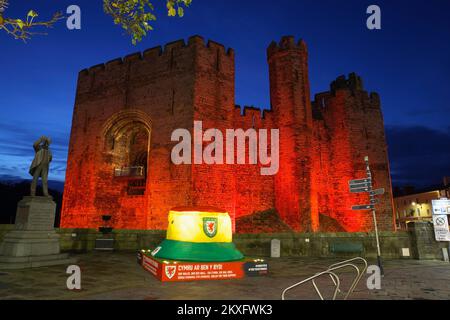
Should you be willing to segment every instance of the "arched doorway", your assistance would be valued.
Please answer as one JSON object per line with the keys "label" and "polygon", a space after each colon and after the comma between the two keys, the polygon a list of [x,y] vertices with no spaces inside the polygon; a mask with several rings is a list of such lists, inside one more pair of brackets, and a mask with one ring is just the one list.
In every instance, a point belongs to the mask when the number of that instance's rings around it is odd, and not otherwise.
{"label": "arched doorway", "polygon": [[127,195],[134,196],[144,195],[146,191],[146,185],[148,166],[149,153],[150,149],[151,123],[146,114],[140,111],[134,110],[132,111],[124,111],[119,113],[114,116],[106,123],[104,132],[105,144],[105,148],[113,170],[114,179],[125,180],[127,184]]}

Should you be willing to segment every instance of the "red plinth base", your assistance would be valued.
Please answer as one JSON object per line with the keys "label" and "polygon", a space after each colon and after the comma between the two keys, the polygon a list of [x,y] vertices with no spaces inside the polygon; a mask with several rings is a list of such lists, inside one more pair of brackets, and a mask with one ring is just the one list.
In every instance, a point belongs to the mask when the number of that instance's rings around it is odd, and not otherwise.
{"label": "red plinth base", "polygon": [[246,276],[259,276],[268,274],[268,264],[260,259],[244,259],[239,261],[227,262],[189,262],[157,259],[146,253],[138,252],[138,262],[143,268],[149,272],[159,280],[163,282],[189,281],[208,280],[240,279]]}

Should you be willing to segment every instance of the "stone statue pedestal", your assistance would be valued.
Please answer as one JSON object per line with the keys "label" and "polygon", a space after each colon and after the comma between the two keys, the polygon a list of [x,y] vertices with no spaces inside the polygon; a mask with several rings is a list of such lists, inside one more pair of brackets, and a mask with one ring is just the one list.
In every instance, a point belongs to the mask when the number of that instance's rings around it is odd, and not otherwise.
{"label": "stone statue pedestal", "polygon": [[72,264],[76,260],[69,258],[68,254],[61,254],[60,250],[59,235],[55,232],[54,227],[56,204],[53,202],[51,197],[25,196],[18,204],[16,217],[15,230],[11,231],[4,236],[3,241],[0,245],[0,269],[14,269],[29,268],[62,264]]}

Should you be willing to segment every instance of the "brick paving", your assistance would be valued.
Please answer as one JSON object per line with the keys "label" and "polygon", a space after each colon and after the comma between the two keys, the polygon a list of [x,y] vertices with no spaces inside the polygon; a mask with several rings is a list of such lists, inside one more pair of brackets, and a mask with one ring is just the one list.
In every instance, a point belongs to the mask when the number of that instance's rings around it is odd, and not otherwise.
{"label": "brick paving", "polygon": [[[330,259],[292,258],[268,259],[271,269],[270,275],[264,277],[248,278],[236,280],[202,281],[179,283],[160,283],[136,263],[134,252],[92,252],[76,255],[82,271],[81,278],[82,289],[78,291],[69,291],[66,287],[66,266],[45,267],[28,270],[14,270],[0,271],[0,299],[137,299],[141,300],[166,299],[280,299],[282,290],[292,284],[323,270],[329,265],[340,260]],[[442,261],[388,260],[385,264],[385,275],[382,279],[380,290],[368,290],[366,284],[367,275],[363,277],[351,299],[450,299],[450,264]],[[293,290],[286,296],[290,299],[317,299],[311,284]],[[330,279],[322,278],[317,282],[326,297],[330,297],[332,289]],[[347,288],[352,280],[353,274],[349,271],[341,273],[342,289]],[[376,261],[369,261],[370,265]]]}

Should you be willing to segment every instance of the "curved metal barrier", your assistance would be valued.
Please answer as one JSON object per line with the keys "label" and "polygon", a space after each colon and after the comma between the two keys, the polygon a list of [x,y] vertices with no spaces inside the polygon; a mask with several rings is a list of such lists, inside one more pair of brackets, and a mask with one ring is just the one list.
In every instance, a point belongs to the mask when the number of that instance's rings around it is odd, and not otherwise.
{"label": "curved metal barrier", "polygon": [[[283,291],[282,294],[282,300],[285,300],[285,296],[286,292],[309,281],[310,281],[325,274],[329,274],[332,278],[334,283],[336,287],[333,295],[333,299],[334,301],[336,297],[339,289],[340,283],[339,277],[334,273],[330,271],[325,271],[318,273],[313,276],[303,280],[295,284],[290,286]],[[319,291],[317,292],[319,296],[323,301],[323,298]]]}
{"label": "curved metal barrier", "polygon": [[[353,261],[360,260],[358,261],[363,262],[364,266],[360,271],[358,267],[358,273],[344,298],[344,300],[348,300],[347,299],[353,292],[361,279],[365,273],[368,267],[368,263],[367,262],[364,258],[360,257],[357,257],[350,259],[330,265],[328,268],[328,270],[331,268],[342,265],[343,264],[347,264]],[[357,265],[353,264],[351,265],[355,266]]]}
{"label": "curved metal barrier", "polygon": [[[340,287],[341,282],[339,277],[334,271],[350,267],[356,271],[356,275],[349,289],[345,295],[343,300],[347,300],[348,298],[353,292],[367,269],[368,265],[366,260],[361,257],[356,257],[351,259],[350,259],[333,264],[329,266],[327,270],[315,274],[315,275],[296,283],[285,289],[282,293],[282,300],[285,300],[285,296],[286,292],[294,288],[310,281],[311,281],[314,288],[317,294],[321,300],[324,300],[323,296],[318,287],[315,281],[315,279],[325,274],[329,275],[335,287],[334,293],[332,299],[332,300],[336,300],[338,292],[341,292]],[[362,269],[358,268],[358,266],[350,262],[356,261],[363,262],[364,265]]]}
{"label": "curved metal barrier", "polygon": [[[356,277],[355,277],[349,290],[344,298],[345,301],[354,285],[355,287],[359,281],[358,280],[362,274],[357,266],[351,263],[345,263],[343,262],[333,267],[329,267],[326,271],[332,271],[337,270],[348,267],[352,267],[356,272]],[[317,287],[315,283],[314,279],[312,279],[313,286],[315,287],[316,291],[321,296]],[[333,277],[330,278],[332,279],[334,284],[337,285],[334,281]],[[340,288],[337,292],[341,292]],[[322,300],[324,300],[323,297]]]}

